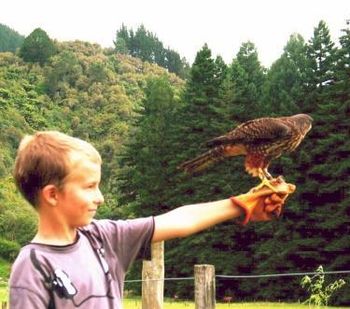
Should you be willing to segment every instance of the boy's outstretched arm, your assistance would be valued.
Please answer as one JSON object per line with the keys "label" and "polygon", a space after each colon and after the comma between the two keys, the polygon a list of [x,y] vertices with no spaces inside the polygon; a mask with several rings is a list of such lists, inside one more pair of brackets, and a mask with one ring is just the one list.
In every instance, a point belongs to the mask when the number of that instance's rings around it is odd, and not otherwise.
{"label": "boy's outstretched arm", "polygon": [[247,224],[250,221],[267,221],[279,217],[284,203],[289,194],[294,192],[296,186],[282,182],[275,185],[276,193],[270,189],[265,187],[255,192],[250,192],[236,196],[237,197],[212,202],[189,205],[180,207],[161,215],[155,217],[155,229],[152,241],[155,242],[181,237],[185,237],[203,230],[222,222],[242,216],[244,216],[243,224]]}

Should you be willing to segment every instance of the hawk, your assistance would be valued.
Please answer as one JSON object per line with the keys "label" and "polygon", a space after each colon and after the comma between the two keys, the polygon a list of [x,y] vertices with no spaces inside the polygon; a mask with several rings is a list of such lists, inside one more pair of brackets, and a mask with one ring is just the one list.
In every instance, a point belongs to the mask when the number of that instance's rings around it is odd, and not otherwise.
{"label": "hawk", "polygon": [[270,181],[274,179],[268,171],[268,168],[272,160],[278,158],[284,153],[294,151],[304,138],[311,128],[313,119],[308,114],[298,114],[293,116],[281,117],[269,117],[259,118],[242,123],[234,129],[226,134],[210,140],[207,144],[211,149],[205,153],[180,165],[179,168],[188,173],[195,173],[200,171],[212,164],[223,160],[227,158],[241,155],[245,156],[245,170],[254,177],[260,177],[261,183],[257,188],[266,185],[273,189]]}

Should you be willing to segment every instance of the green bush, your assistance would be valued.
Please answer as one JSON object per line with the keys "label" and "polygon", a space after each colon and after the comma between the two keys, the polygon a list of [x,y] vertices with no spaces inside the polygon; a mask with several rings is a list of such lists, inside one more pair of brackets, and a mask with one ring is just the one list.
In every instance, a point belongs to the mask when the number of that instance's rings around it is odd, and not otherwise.
{"label": "green bush", "polygon": [[[7,283],[10,276],[11,266],[11,262],[5,260],[0,257],[0,287],[5,286],[7,286]],[[1,291],[0,293],[1,295]]]}
{"label": "green bush", "polygon": [[20,249],[20,245],[18,243],[4,239],[0,238],[0,256],[5,259],[8,260],[15,260],[13,259],[17,256]]}
{"label": "green bush", "polygon": [[341,288],[346,283],[343,279],[339,279],[330,284],[326,286],[324,285],[325,281],[325,274],[322,265],[317,268],[316,273],[313,277],[306,276],[302,278],[301,285],[302,287],[307,290],[310,294],[309,298],[304,302],[306,304],[320,306],[328,306],[329,298],[333,295],[335,291]]}

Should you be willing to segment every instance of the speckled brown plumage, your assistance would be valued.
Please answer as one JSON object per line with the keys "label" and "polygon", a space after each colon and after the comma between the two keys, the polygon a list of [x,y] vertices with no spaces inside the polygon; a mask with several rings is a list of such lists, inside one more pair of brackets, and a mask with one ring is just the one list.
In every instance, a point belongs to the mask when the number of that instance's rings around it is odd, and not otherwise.
{"label": "speckled brown plumage", "polygon": [[183,163],[179,168],[189,173],[194,173],[202,170],[214,163],[230,157],[241,155],[245,155],[245,170],[254,177],[271,179],[272,177],[268,172],[268,168],[271,161],[285,153],[295,150],[312,126],[312,119],[309,115],[303,114],[286,117],[267,117],[251,120],[241,124],[225,135],[215,138],[207,143],[211,149],[207,152],[193,159]]}

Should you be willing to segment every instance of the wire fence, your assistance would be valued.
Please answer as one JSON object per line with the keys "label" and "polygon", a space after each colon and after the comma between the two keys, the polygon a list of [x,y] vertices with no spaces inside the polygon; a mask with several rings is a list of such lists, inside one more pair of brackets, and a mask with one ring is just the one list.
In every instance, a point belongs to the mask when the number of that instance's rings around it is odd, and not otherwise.
{"label": "wire fence", "polygon": [[[306,275],[310,276],[315,275],[313,276],[320,274],[317,272],[292,272],[290,273],[280,273],[253,275],[215,275],[215,278],[220,279],[247,279],[266,278],[287,277],[302,276],[306,276]],[[130,283],[150,281],[174,281],[189,280],[193,280],[196,278],[193,276],[189,277],[172,277],[157,279],[148,279],[144,280],[140,279],[127,280],[123,281],[126,283]],[[340,270],[338,271],[324,271],[323,274],[327,275],[346,274],[350,274],[350,270]],[[0,309],[8,309],[8,302],[0,302]]]}
{"label": "wire fence", "polygon": [[[215,278],[222,279],[247,279],[266,278],[287,277],[302,276],[306,276],[306,275],[310,276],[320,274],[317,272],[293,272],[289,273],[275,273],[271,274],[243,275],[215,275]],[[190,277],[171,277],[167,278],[167,277],[159,279],[145,279],[147,280],[139,279],[126,280],[123,282],[127,283],[130,283],[150,281],[174,281],[189,280],[193,280],[196,278],[192,276]],[[324,271],[323,274],[325,275],[346,274],[350,274],[350,270],[340,270],[338,271]]]}

